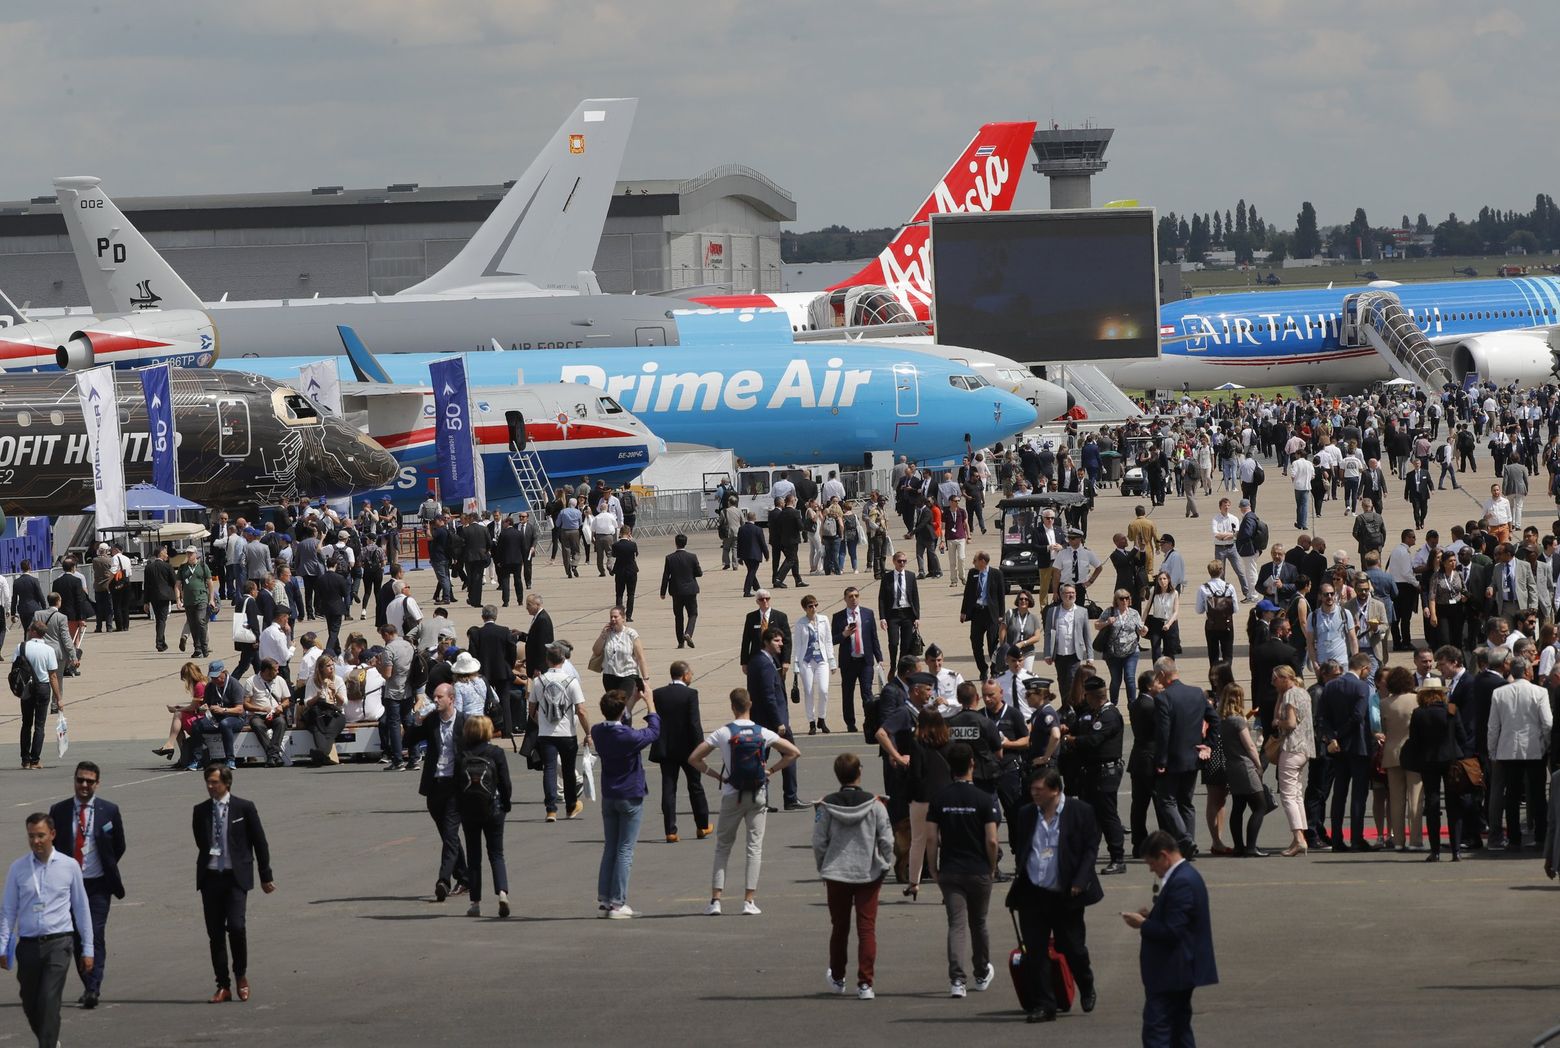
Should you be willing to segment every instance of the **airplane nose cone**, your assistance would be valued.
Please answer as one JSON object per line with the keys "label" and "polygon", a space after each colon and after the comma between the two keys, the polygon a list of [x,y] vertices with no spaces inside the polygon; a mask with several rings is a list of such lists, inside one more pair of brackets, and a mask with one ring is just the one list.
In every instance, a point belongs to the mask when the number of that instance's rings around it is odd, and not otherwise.
{"label": "airplane nose cone", "polygon": [[1035,406],[1019,396],[1005,391],[993,390],[993,401],[988,419],[991,435],[990,440],[1000,440],[1037,425],[1040,421],[1040,415]]}
{"label": "airplane nose cone", "polygon": [[354,453],[353,460],[361,480],[359,490],[377,489],[389,485],[398,474],[399,464],[392,454],[370,438],[359,435],[362,451]]}
{"label": "airplane nose cone", "polygon": [[327,418],[317,446],[306,449],[299,473],[300,489],[312,494],[340,498],[367,492],[387,486],[396,476],[399,467],[393,456],[374,441],[337,419]]}

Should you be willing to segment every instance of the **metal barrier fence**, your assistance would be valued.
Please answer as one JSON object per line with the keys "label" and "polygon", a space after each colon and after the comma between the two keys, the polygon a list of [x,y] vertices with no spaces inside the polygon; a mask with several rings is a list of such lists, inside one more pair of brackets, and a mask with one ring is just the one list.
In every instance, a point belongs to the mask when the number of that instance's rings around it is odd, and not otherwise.
{"label": "metal barrier fence", "polygon": [[638,504],[634,529],[636,535],[648,536],[672,534],[682,531],[714,530],[716,523],[713,511],[706,504],[708,496],[700,489],[660,489],[637,495]]}

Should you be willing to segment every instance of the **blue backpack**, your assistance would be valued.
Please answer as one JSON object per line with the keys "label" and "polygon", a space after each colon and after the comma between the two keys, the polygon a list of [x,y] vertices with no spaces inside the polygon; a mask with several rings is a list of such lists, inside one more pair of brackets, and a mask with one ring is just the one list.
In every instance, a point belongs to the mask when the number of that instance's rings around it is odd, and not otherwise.
{"label": "blue backpack", "polygon": [[740,793],[757,793],[765,788],[767,782],[766,751],[762,728],[754,724],[740,725],[733,723],[728,726],[730,733],[730,760],[725,772],[725,781]]}

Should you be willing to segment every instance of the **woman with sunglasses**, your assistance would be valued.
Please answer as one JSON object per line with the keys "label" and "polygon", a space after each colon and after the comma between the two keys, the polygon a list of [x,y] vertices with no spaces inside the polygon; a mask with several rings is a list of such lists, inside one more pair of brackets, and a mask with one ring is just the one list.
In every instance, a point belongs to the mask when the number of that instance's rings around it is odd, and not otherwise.
{"label": "woman with sunglasses", "polygon": [[1034,598],[1031,592],[1022,591],[1015,596],[1014,607],[1004,617],[999,632],[997,649],[1012,648],[1023,655],[1023,668],[1026,673],[1032,673],[1036,650],[1042,640],[1042,624],[1040,616],[1034,612]]}
{"label": "woman with sunglasses", "polygon": [[1128,704],[1136,697],[1136,671],[1139,654],[1139,640],[1149,632],[1137,611],[1131,606],[1132,596],[1126,589],[1117,589],[1115,593],[1112,607],[1104,612],[1095,624],[1097,630],[1106,633],[1105,655],[1110,674],[1112,705],[1118,705],[1122,685],[1125,681]]}

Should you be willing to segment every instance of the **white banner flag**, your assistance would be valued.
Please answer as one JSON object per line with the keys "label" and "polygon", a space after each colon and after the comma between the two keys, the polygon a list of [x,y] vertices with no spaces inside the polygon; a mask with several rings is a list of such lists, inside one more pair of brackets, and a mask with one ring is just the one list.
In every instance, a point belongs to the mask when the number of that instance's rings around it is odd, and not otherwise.
{"label": "white banner flag", "polygon": [[126,501],[117,397],[114,370],[111,366],[104,365],[76,373],[76,383],[88,441],[88,458],[92,465],[97,528],[123,527],[126,523]]}
{"label": "white banner flag", "polygon": [[[322,411],[339,418],[343,416],[341,386],[338,368],[334,358],[299,366],[301,391],[315,402]],[[350,517],[354,511],[351,498],[330,500],[330,507],[345,517]]]}

